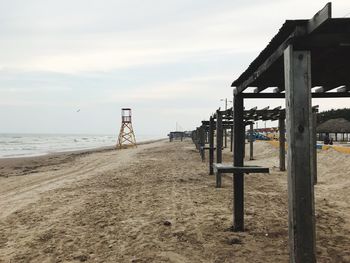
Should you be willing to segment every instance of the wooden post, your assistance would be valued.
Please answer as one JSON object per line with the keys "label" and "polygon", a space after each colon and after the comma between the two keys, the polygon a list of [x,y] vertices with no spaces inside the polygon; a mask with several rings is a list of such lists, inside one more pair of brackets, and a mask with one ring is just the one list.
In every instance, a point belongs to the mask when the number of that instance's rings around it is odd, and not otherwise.
{"label": "wooden post", "polygon": [[[222,163],[222,152],[223,136],[222,117],[221,111],[217,110],[216,115],[217,118],[215,119],[217,120],[216,125],[216,163]],[[221,175],[222,174],[218,173],[216,175],[216,187],[219,188],[221,187]]]}
{"label": "wooden post", "polygon": [[204,163],[205,159],[205,149],[204,151],[205,143],[205,127],[202,125],[200,128],[200,132],[199,130],[200,136],[200,148],[202,160]]}
{"label": "wooden post", "polygon": [[286,96],[287,129],[288,141],[288,191],[289,213],[289,234],[290,262],[294,263],[311,262],[316,262],[315,251],[315,231],[314,208],[314,188],[312,182],[312,171],[310,155],[310,114],[312,114],[311,101],[311,60],[309,51],[294,51],[291,45],[284,51],[284,61]]}
{"label": "wooden post", "polygon": [[310,151],[311,162],[312,180],[312,184],[315,185],[317,184],[317,143],[316,132],[317,118],[317,114],[318,113],[314,112],[310,115],[310,137],[311,135],[310,143],[310,147],[311,153]]}
{"label": "wooden post", "polygon": [[[236,94],[233,99],[234,103],[234,140],[234,147],[233,162],[235,166],[244,167],[244,158],[245,136],[245,125],[243,117],[244,113],[244,107],[243,98],[240,94]],[[234,214],[233,219],[234,223],[233,226],[235,231],[244,231],[244,177],[243,173],[234,173],[233,178],[233,196],[234,200],[233,205]]]}
{"label": "wooden post", "polygon": [[212,175],[213,175],[213,171],[214,153],[214,120],[213,116],[211,116],[209,122],[209,174]]}
{"label": "wooden post", "polygon": [[251,123],[250,126],[249,138],[250,140],[250,160],[254,160],[253,155],[253,127],[254,123]]}
{"label": "wooden post", "polygon": [[224,148],[227,148],[227,130],[225,127],[224,132]]}
{"label": "wooden post", "polygon": [[280,115],[279,120],[279,165],[280,171],[284,171],[286,170],[285,167],[285,117],[284,115]]}
{"label": "wooden post", "polygon": [[233,132],[234,134],[233,125],[235,124],[232,124],[231,128],[230,143],[230,151],[233,152]]}

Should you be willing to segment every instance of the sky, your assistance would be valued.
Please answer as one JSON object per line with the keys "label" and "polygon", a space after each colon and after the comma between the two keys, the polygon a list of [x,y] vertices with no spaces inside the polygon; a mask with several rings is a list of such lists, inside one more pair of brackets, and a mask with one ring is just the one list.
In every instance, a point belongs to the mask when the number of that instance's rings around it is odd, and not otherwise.
{"label": "sky", "polygon": [[[184,130],[192,130],[219,107],[224,108],[223,99],[233,100],[231,84],[247,67],[278,31],[286,19],[309,19],[328,2],[317,0],[248,0],[244,1],[226,0],[122,0],[0,0],[0,133],[72,133],[95,134],[118,134],[121,120],[121,107],[130,107],[133,111],[133,124],[136,134],[142,136],[165,137],[168,132],[176,129],[176,124]],[[320,105],[320,110],[350,106],[349,99],[323,99],[313,101],[313,105]],[[335,0],[333,4],[333,17],[350,16],[350,0]],[[245,107],[284,106],[284,100],[246,100]]]}

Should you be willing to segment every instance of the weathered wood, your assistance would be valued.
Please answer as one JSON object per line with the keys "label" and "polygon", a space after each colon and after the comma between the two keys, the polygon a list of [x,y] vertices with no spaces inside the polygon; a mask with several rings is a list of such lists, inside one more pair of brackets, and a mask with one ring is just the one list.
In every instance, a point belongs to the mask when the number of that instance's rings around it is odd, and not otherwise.
{"label": "weathered wood", "polygon": [[310,52],[306,51],[294,51],[291,45],[284,51],[284,64],[285,76],[286,98],[287,130],[288,140],[288,191],[289,213],[289,234],[290,262],[294,263],[311,262],[316,262],[315,255],[315,234],[314,211],[314,191],[311,178],[310,145],[310,129],[311,99],[311,63]]}
{"label": "weathered wood", "polygon": [[312,112],[314,113],[310,114],[310,138],[311,136],[310,143],[310,147],[311,153],[310,151],[311,163],[311,171],[312,177],[311,175],[312,180],[312,184],[315,185],[317,184],[317,139],[316,135],[317,119],[317,114],[316,112]]}
{"label": "weathered wood", "polygon": [[224,127],[224,148],[227,148],[227,129],[228,128]]}
{"label": "weathered wood", "polygon": [[[267,99],[265,98],[274,99],[278,99],[285,98],[285,93],[241,93],[242,96],[246,99]],[[350,92],[325,92],[321,93],[312,93],[312,98],[343,98],[350,97]]]}
{"label": "weathered wood", "polygon": [[344,86],[339,88],[335,91],[339,93],[349,92],[350,90],[350,86]]}
{"label": "weathered wood", "polygon": [[230,152],[234,151],[233,150],[233,134],[234,132],[233,127],[233,123],[231,126],[230,142]]}
{"label": "weathered wood", "polygon": [[209,122],[209,174],[212,175],[213,175],[213,171],[214,153],[214,120],[213,116],[211,116]]}
{"label": "weathered wood", "polygon": [[328,87],[320,87],[314,90],[316,91],[313,92],[318,93],[324,93],[336,88],[338,87],[330,86],[326,86]]}
{"label": "weathered wood", "polygon": [[285,171],[285,116],[280,116],[279,121],[279,165],[280,171]]}
{"label": "weathered wood", "polygon": [[[222,161],[222,152],[223,138],[222,119],[222,113],[219,111],[217,111],[216,114],[217,119],[216,124],[216,161],[217,163],[221,163]],[[221,187],[221,176],[222,175],[218,174],[216,176],[216,187],[219,188]]]}
{"label": "weathered wood", "polygon": [[205,129],[203,125],[199,128],[199,143],[201,158],[204,163],[205,160],[205,153],[204,149],[205,145]]}
{"label": "weathered wood", "polygon": [[[286,39],[262,64],[247,78],[236,87],[236,93],[239,94],[241,93],[266,71],[282,56],[284,51],[294,37],[301,36],[305,34],[305,29],[301,27],[296,27],[295,31],[290,34],[290,35],[286,37]],[[232,85],[233,87],[234,85],[235,81]],[[255,94],[259,94],[261,93],[257,93]]]}
{"label": "weathered wood", "polygon": [[215,175],[217,173],[223,174],[224,173],[241,173],[245,174],[256,173],[269,173],[269,168],[257,166],[250,166],[238,167],[231,165],[219,163],[214,163],[213,166]]}
{"label": "weathered wood", "polygon": [[213,148],[209,146],[207,147],[203,147],[204,150],[211,150],[211,149],[215,151],[216,149],[216,147],[213,147]]}
{"label": "weathered wood", "polygon": [[254,137],[253,139],[254,126],[253,128],[254,124],[255,123],[251,123],[250,125],[249,140],[250,138],[249,144],[250,142],[250,160],[254,160],[253,151],[253,143]]}
{"label": "weathered wood", "polygon": [[325,7],[318,12],[308,21],[307,28],[307,33],[310,34],[326,21],[331,18],[331,13],[332,7],[331,9],[331,4],[330,2],[326,4]]}
{"label": "weathered wood", "polygon": [[300,49],[307,49],[307,50],[319,48],[324,48],[322,49],[331,48],[337,48],[340,46],[349,46],[350,42],[350,38],[349,35],[343,32],[339,34],[335,33],[330,34],[328,33],[322,34],[308,35],[301,37],[297,38],[293,43],[293,47]]}
{"label": "weathered wood", "polygon": [[[233,162],[234,166],[239,167],[244,167],[244,158],[245,136],[244,111],[244,107],[243,98],[240,94],[234,95],[234,108],[233,112],[234,116],[234,149]],[[235,231],[244,231],[244,178],[243,173],[239,172],[235,172],[233,176],[233,193],[234,197],[233,204],[234,216],[233,220],[234,222],[233,226]]]}

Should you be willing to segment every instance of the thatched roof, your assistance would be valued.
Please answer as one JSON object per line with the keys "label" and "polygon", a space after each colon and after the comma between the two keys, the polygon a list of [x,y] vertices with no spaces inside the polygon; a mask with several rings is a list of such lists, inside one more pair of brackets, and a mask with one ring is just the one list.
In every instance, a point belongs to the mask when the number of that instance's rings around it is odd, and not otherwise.
{"label": "thatched roof", "polygon": [[317,126],[317,132],[320,133],[350,133],[350,122],[347,120],[343,118],[339,118],[335,119],[330,119],[322,123]]}

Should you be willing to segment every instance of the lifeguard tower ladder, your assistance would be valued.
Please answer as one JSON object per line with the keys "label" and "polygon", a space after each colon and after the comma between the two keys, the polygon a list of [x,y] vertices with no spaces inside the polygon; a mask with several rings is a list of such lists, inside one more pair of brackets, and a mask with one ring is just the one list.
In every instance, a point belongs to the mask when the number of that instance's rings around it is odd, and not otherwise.
{"label": "lifeguard tower ladder", "polygon": [[122,108],[121,113],[122,117],[122,121],[119,135],[117,145],[116,144],[117,149],[126,148],[132,146],[130,147],[135,147],[137,146],[135,136],[132,125],[131,110],[130,108]]}

